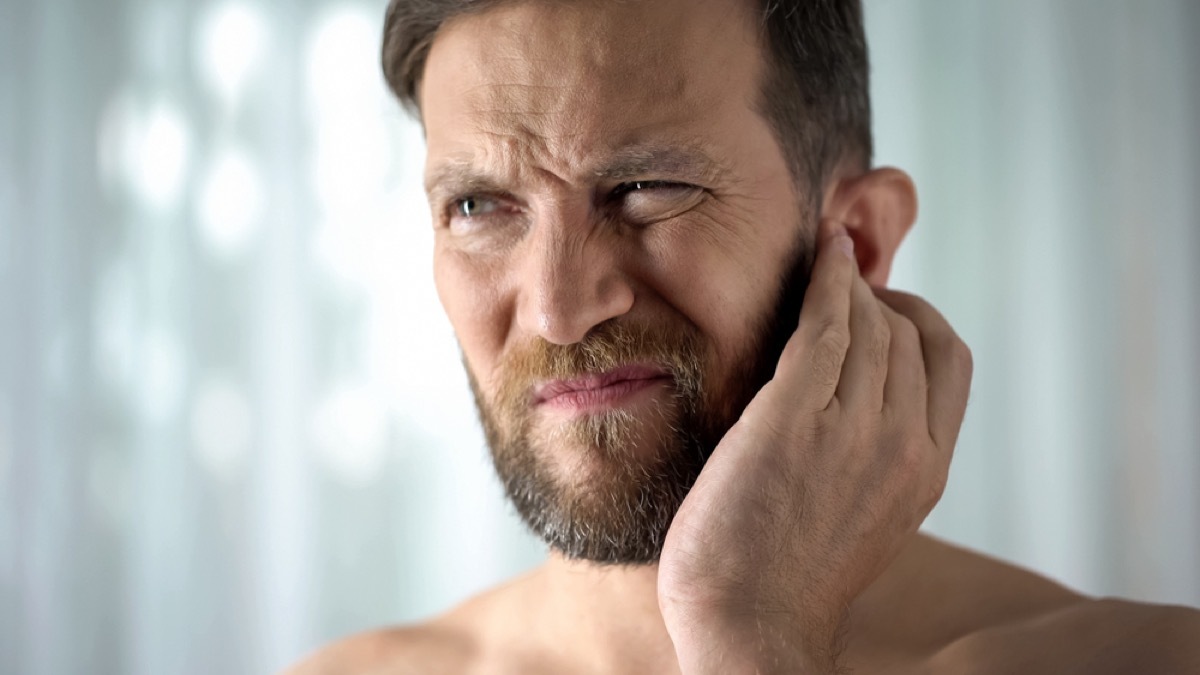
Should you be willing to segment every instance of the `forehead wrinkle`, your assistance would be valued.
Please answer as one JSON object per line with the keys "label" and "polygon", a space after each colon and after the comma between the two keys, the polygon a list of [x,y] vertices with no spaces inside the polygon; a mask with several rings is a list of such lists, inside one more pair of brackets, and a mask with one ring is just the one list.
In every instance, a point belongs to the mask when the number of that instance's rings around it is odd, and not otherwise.
{"label": "forehead wrinkle", "polygon": [[598,102],[577,87],[573,89],[552,85],[500,84],[490,82],[468,107],[474,119],[472,125],[480,135],[512,146],[513,155],[539,156],[549,159],[556,154],[570,157],[590,148],[594,140],[588,137],[602,133],[593,120],[589,123],[588,112],[596,109]]}
{"label": "forehead wrinkle", "polygon": [[[479,19],[475,35],[480,36],[470,47],[477,58],[469,68],[484,82],[471,89],[477,110],[506,109],[544,116],[556,113],[587,113],[606,103],[626,101],[636,104],[651,91],[658,102],[682,99],[694,86],[689,69],[680,67],[679,35],[649,34],[638,11],[596,11],[598,6],[607,6],[609,0],[597,3],[564,3],[554,1],[517,2],[473,18]],[[621,41],[610,40],[611,34],[622,34]],[[629,3],[630,10],[642,3]]]}
{"label": "forehead wrinkle", "polygon": [[573,123],[570,113],[558,111],[530,112],[505,109],[475,110],[480,116],[472,123],[473,131],[486,142],[481,145],[484,163],[509,164],[510,174],[529,170],[569,183],[590,183],[596,181],[621,181],[655,174],[713,184],[725,181],[733,172],[715,158],[702,139],[676,140],[678,126],[687,124],[686,119],[670,114],[649,124],[626,130],[614,139],[608,125],[588,125],[583,120]]}
{"label": "forehead wrinkle", "polygon": [[549,148],[553,143],[524,124],[520,130],[494,131],[475,125],[474,133],[487,142],[473,144],[476,149],[451,155],[426,168],[426,192],[432,197],[475,191],[501,192],[510,193],[529,187],[535,182],[543,184],[566,183],[565,177],[545,167],[555,164],[569,168],[570,163],[555,159],[555,153]]}
{"label": "forehead wrinkle", "polygon": [[[533,2],[470,17],[470,32],[454,33],[452,42],[463,47],[453,69],[466,76],[453,111],[483,141],[480,160],[509,160],[523,169],[537,167],[573,182],[591,182],[598,178],[619,179],[655,172],[685,173],[706,180],[716,174],[715,163],[695,161],[681,152],[626,151],[603,162],[590,161],[622,140],[643,140],[665,130],[686,128],[697,116],[710,92],[688,69],[677,66],[680,56],[673,40],[647,34],[639,13],[581,11],[585,5]],[[459,130],[454,145],[469,142]],[[619,28],[624,40],[607,39]],[[492,158],[494,150],[505,156]]]}
{"label": "forehead wrinkle", "polygon": [[597,181],[620,181],[657,175],[691,180],[712,185],[725,185],[733,173],[695,144],[670,144],[659,142],[631,145],[608,152],[600,151],[594,159],[578,162],[572,168],[568,161],[561,160],[557,163],[565,167],[555,171],[532,162],[506,171],[493,172],[477,164],[473,158],[462,156],[450,158],[431,171],[426,189],[429,193],[484,191],[507,191],[517,186],[504,187],[504,183],[514,181],[519,173],[525,173],[543,178],[544,182],[564,184],[589,179]]}
{"label": "forehead wrinkle", "polygon": [[[564,2],[544,1],[516,2],[490,16],[490,28],[496,31],[498,40],[489,43],[488,71],[503,78],[531,82],[549,80],[573,89],[580,84],[576,77],[577,69],[594,73],[619,71],[616,91],[633,81],[649,78],[661,85],[661,66],[678,60],[677,50],[673,48],[679,36],[649,32],[636,2]],[[615,34],[624,36],[618,43],[608,38]],[[541,49],[529,49],[532,40],[541,45]],[[650,61],[646,60],[648,50],[653,55]]]}

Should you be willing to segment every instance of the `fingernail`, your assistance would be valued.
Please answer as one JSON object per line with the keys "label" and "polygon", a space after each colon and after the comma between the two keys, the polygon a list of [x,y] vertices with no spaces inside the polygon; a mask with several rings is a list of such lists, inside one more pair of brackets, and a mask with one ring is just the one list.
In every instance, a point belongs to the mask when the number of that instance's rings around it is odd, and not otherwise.
{"label": "fingernail", "polygon": [[845,254],[850,260],[855,260],[853,239],[849,235],[844,232],[842,232],[835,237],[835,246]]}

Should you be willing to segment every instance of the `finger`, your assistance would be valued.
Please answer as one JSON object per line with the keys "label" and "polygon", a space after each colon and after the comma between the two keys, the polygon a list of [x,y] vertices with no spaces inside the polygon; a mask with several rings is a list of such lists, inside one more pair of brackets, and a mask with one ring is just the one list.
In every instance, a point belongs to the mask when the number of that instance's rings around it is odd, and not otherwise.
{"label": "finger", "polygon": [[876,298],[868,285],[855,268],[852,285],[849,324],[850,330],[850,343],[837,387],[836,398],[850,408],[877,411],[882,409],[884,402],[884,387],[888,377],[891,335],[890,325],[881,310],[881,301]]}
{"label": "finger", "polygon": [[817,253],[801,310],[797,328],[786,344],[776,371],[776,379],[801,383],[797,391],[805,410],[824,410],[834,396],[849,343],[850,294],[856,265],[853,258],[853,243],[840,225],[822,220]]}
{"label": "finger", "polygon": [[876,293],[892,308],[912,321],[920,335],[928,385],[927,402],[927,413],[930,435],[937,447],[947,453],[952,452],[964,417],[973,368],[970,351],[941,314],[925,301],[913,295],[879,288]]}
{"label": "finger", "polygon": [[[927,420],[927,383],[926,370],[919,331],[913,322],[887,305],[883,300],[878,300],[881,312],[889,323],[891,336],[889,347],[887,378],[884,388],[884,407],[892,412],[896,418]],[[878,289],[871,289],[877,294]]]}

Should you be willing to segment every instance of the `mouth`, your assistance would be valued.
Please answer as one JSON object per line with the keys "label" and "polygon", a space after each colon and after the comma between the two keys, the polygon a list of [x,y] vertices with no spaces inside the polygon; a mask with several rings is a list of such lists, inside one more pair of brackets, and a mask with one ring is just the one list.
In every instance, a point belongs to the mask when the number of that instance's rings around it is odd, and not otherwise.
{"label": "mouth", "polygon": [[545,381],[533,388],[533,404],[535,408],[551,409],[567,412],[592,412],[616,407],[630,403],[640,394],[646,394],[672,381],[670,374],[664,369],[647,365],[629,365],[599,374],[592,374],[570,379]]}

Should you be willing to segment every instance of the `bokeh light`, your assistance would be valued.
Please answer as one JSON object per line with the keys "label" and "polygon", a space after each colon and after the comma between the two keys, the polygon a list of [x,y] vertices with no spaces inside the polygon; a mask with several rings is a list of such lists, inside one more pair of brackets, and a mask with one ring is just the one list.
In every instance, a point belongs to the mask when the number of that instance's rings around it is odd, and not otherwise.
{"label": "bokeh light", "polygon": [[318,200],[326,210],[353,208],[365,199],[377,198],[391,165],[392,157],[387,125],[380,115],[359,108],[332,115],[322,120],[317,132],[313,165],[313,179]]}
{"label": "bokeh light", "polygon": [[257,7],[241,2],[226,2],[210,8],[201,20],[197,45],[198,68],[204,81],[226,105],[233,106],[239,102],[251,77],[258,67],[267,43],[267,23]]}
{"label": "bokeh light", "polygon": [[310,42],[307,72],[314,136],[312,179],[319,203],[326,212],[350,208],[361,208],[364,200],[379,196],[393,159],[386,110],[393,110],[375,64],[378,58],[379,36],[373,17],[351,8],[339,8],[319,20]]}
{"label": "bokeh light", "polygon": [[307,68],[310,100],[318,116],[337,109],[353,109],[382,91],[382,82],[377,63],[380,40],[377,18],[361,9],[345,6],[336,6],[317,21],[309,44]]}
{"label": "bokeh light", "polygon": [[177,106],[165,100],[144,101],[130,91],[119,91],[113,95],[101,114],[97,142],[97,159],[101,182],[109,188],[120,183],[143,207],[160,211],[170,209],[178,203],[185,187],[191,150],[191,133],[186,118]]}
{"label": "bokeh light", "polygon": [[216,375],[211,377],[199,387],[192,406],[190,424],[191,437],[198,462],[212,475],[226,482],[234,480],[243,470],[252,438],[254,422],[248,398],[243,389],[228,376]]}
{"label": "bokeh light", "polygon": [[134,188],[146,205],[159,209],[165,209],[174,205],[178,200],[185,181],[190,149],[190,142],[188,128],[182,114],[175,108],[165,103],[157,103],[147,111],[140,127],[130,138],[133,144],[128,155],[132,160],[129,169]]}
{"label": "bokeh light", "polygon": [[257,234],[265,207],[263,182],[259,171],[245,154],[237,150],[229,150],[222,154],[213,164],[204,180],[199,192],[197,220],[203,240],[212,252],[223,258],[237,257],[245,251]]}

